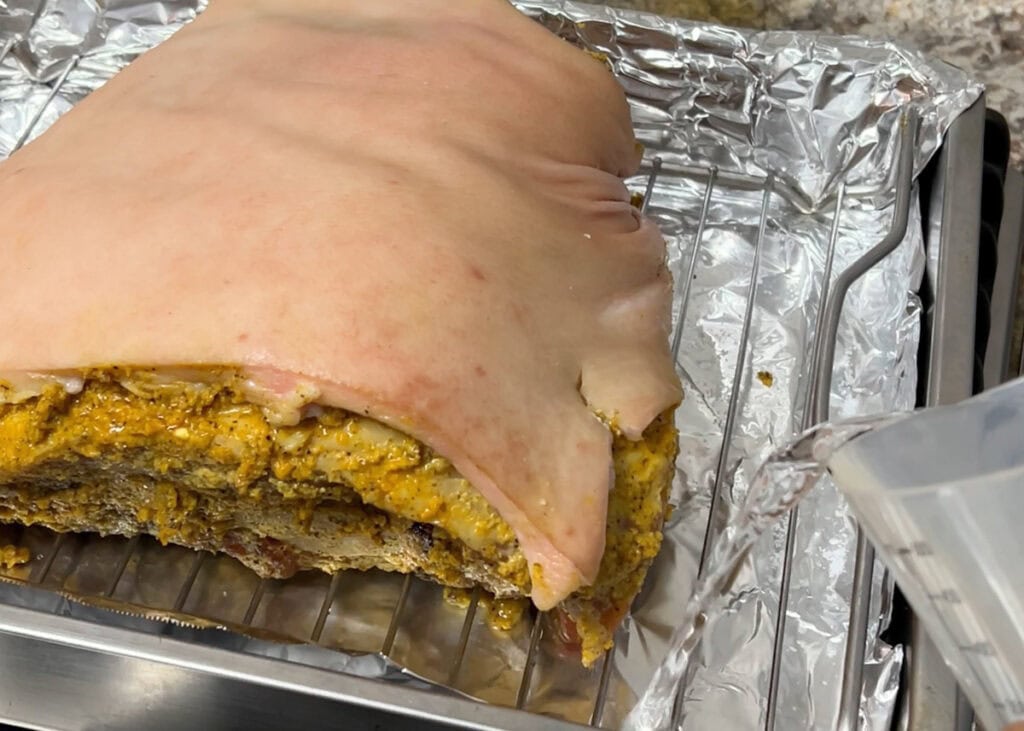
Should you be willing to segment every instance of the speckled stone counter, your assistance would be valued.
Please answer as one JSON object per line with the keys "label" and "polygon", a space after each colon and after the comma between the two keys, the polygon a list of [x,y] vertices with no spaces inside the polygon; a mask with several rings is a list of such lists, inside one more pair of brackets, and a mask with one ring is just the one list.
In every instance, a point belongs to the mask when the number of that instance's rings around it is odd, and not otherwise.
{"label": "speckled stone counter", "polygon": [[1024,166],[1024,0],[607,0],[606,4],[650,11],[672,16],[714,21],[746,27],[821,30],[828,32],[893,38],[969,71],[986,85],[988,106],[1001,112],[1009,120],[1013,141],[1013,162],[1019,167]]}

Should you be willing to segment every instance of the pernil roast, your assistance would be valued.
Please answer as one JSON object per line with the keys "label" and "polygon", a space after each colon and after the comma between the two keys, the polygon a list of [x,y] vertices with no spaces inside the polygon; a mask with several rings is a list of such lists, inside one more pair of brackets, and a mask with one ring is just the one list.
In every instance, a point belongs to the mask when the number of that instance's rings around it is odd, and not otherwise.
{"label": "pernil roast", "polygon": [[622,180],[640,161],[623,92],[601,62],[559,40],[500,0],[424,0],[368,3],[351,0],[213,0],[204,15],[79,104],[49,131],[0,165],[0,211],[6,232],[0,285],[0,519],[70,531],[156,535],[160,540],[233,555],[263,576],[284,577],[304,569],[378,568],[422,574],[449,586],[480,586],[500,597],[529,596],[540,609],[557,609],[580,638],[586,663],[606,648],[659,546],[677,443],[671,414],[682,396],[667,344],[671,288],[662,237],[633,207]]}

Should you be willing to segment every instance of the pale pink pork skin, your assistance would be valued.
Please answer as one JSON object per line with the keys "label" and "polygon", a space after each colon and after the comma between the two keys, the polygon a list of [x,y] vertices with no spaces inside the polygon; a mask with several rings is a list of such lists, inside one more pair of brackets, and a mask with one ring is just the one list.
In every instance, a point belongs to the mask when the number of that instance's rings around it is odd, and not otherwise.
{"label": "pale pink pork skin", "polygon": [[208,10],[168,42],[140,58],[0,167],[0,215],[6,232],[0,290],[0,379],[108,366],[240,366],[260,392],[362,412],[414,436],[449,458],[512,526],[533,569],[532,600],[545,610],[595,578],[603,551],[607,497],[612,481],[610,424],[632,439],[682,396],[667,344],[671,289],[662,236],[632,205],[622,178],[636,172],[640,158],[623,92],[603,64],[557,38],[501,0],[212,0]]}

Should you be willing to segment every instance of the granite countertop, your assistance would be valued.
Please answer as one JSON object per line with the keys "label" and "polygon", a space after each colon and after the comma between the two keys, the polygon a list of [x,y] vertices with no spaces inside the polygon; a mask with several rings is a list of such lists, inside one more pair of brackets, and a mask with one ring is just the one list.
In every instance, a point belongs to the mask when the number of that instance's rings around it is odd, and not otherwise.
{"label": "granite countertop", "polygon": [[785,28],[892,38],[969,71],[986,85],[987,105],[1003,114],[1009,122],[1012,138],[1012,160],[1017,167],[1024,167],[1024,2],[1019,0],[833,0],[606,0],[605,4],[655,12],[665,15],[715,21],[730,25],[761,28]]}

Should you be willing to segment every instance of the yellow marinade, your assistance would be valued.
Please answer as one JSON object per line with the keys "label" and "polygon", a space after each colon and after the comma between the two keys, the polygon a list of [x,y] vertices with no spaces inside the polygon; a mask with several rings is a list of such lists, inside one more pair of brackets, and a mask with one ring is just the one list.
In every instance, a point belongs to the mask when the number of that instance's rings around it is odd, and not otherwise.
{"label": "yellow marinade", "polygon": [[[247,400],[238,374],[228,369],[210,370],[203,382],[154,380],[147,370],[110,368],[82,372],[83,387],[75,394],[55,383],[19,403],[0,403],[0,520],[43,524],[59,530],[95,530],[105,533],[150,533],[163,541],[232,553],[264,575],[286,575],[300,569],[381,568],[421,573],[450,586],[480,585],[498,596],[526,596],[530,589],[530,571],[509,526],[447,460],[413,438],[369,418],[343,410],[317,407],[295,426],[277,426],[262,407]],[[566,601],[561,608],[577,627],[585,662],[593,661],[610,641],[610,632],[640,588],[646,569],[659,548],[677,436],[669,415],[663,415],[634,443],[618,435],[614,442],[616,484],[610,497],[607,545],[598,580]]]}

